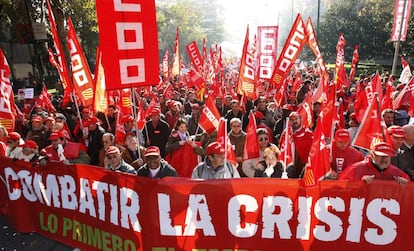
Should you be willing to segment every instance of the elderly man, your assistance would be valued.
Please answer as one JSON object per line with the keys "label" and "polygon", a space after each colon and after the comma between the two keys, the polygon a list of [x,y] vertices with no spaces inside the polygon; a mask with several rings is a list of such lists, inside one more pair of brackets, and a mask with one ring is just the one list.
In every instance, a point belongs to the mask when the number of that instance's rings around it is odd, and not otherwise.
{"label": "elderly man", "polygon": [[349,166],[356,162],[362,161],[363,157],[362,153],[350,146],[350,134],[348,130],[344,129],[339,129],[335,132],[334,139],[332,146],[332,156],[331,167],[332,169],[331,178],[336,179],[339,174]]}
{"label": "elderly man", "polygon": [[206,154],[205,161],[200,163],[194,169],[191,178],[200,179],[213,179],[234,178],[241,178],[236,168],[229,162],[225,162],[225,149],[221,144],[217,142],[213,142],[208,145],[206,149]]}
{"label": "elderly man", "polygon": [[49,139],[51,141],[51,145],[48,146],[41,150],[41,155],[46,156],[48,161],[53,162],[61,162],[66,165],[73,164],[89,164],[90,160],[89,156],[85,152],[81,150],[81,144],[79,143],[71,142],[67,142],[65,133],[62,131],[58,131],[52,133]]}
{"label": "elderly man", "polygon": [[113,171],[119,172],[123,172],[132,174],[136,174],[136,170],[130,165],[125,162],[122,158],[121,153],[118,147],[114,146],[109,146],[105,152],[105,156],[108,161],[108,163],[107,168]]}
{"label": "elderly man", "polygon": [[375,179],[384,180],[394,180],[401,185],[405,184],[410,180],[409,176],[397,167],[391,164],[391,157],[395,155],[395,153],[392,148],[388,143],[383,142],[379,142],[372,147],[371,152],[369,157],[362,161],[355,163],[343,171],[339,176],[339,180],[344,180],[355,181],[362,180],[369,184]]}
{"label": "elderly man", "polygon": [[161,159],[160,153],[160,149],[155,146],[151,146],[146,149],[144,156],[146,163],[141,167],[137,170],[137,175],[154,179],[158,179],[169,176],[173,177],[177,177],[178,175],[175,169],[169,164],[165,160]]}

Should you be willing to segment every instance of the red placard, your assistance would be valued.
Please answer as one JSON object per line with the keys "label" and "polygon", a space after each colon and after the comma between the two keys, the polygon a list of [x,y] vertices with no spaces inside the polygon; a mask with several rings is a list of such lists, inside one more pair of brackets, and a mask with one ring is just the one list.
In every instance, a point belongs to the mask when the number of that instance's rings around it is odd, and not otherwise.
{"label": "red placard", "polygon": [[134,86],[141,86],[156,85],[160,82],[159,75],[158,52],[158,41],[156,19],[155,0],[97,0],[96,5],[99,29],[100,41],[100,47],[102,51],[102,62],[105,70],[106,84],[107,90],[128,88]]}

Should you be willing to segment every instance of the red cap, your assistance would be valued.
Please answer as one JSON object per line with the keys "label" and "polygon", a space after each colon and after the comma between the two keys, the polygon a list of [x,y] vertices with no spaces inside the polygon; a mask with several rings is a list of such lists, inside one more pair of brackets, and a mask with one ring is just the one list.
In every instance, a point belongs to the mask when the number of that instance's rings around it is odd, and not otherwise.
{"label": "red cap", "polygon": [[171,107],[169,108],[174,107],[175,103],[175,101],[174,100],[169,100],[171,101],[168,101],[167,105],[169,106],[167,107]]}
{"label": "red cap", "polygon": [[56,120],[54,118],[49,116],[50,117],[45,118],[45,121],[50,121],[54,122]]}
{"label": "red cap", "polygon": [[88,113],[91,111],[87,108],[83,108],[81,112],[84,113]]}
{"label": "red cap", "polygon": [[31,121],[34,122],[42,122],[42,118],[39,116],[32,116]]}
{"label": "red cap", "polygon": [[156,146],[149,146],[146,150],[144,155],[145,157],[150,156],[160,156],[160,149]]}
{"label": "red cap", "polygon": [[356,113],[351,113],[350,115],[350,119],[357,120]]}
{"label": "red cap", "polygon": [[125,123],[129,122],[134,121],[134,118],[130,115],[124,115],[122,119],[123,123]]}
{"label": "red cap", "polygon": [[300,116],[298,112],[293,111],[293,112],[290,113],[289,118],[290,119],[300,118]]}
{"label": "red cap", "polygon": [[255,111],[254,114],[255,117],[260,120],[264,119],[264,117],[263,113],[259,111]]}
{"label": "red cap", "polygon": [[405,131],[401,126],[393,125],[394,126],[390,126],[387,130],[389,134],[397,138],[405,138],[407,136]]}
{"label": "red cap", "polygon": [[52,132],[49,138],[49,140],[54,140],[58,139],[63,138],[63,139],[67,137],[66,136],[64,132],[62,131],[54,131],[56,132]]}
{"label": "red cap", "polygon": [[24,147],[22,148],[26,148],[35,149],[35,151],[38,147],[35,141],[31,140],[26,140],[24,144],[18,146]]}
{"label": "red cap", "polygon": [[99,119],[98,118],[93,116],[94,117],[90,117],[85,123],[85,126],[89,126],[90,125],[99,123]]}
{"label": "red cap", "polygon": [[21,135],[19,133],[15,132],[12,132],[8,134],[8,139],[13,140],[19,141],[21,139]]}
{"label": "red cap", "polygon": [[336,141],[345,142],[350,142],[350,134],[348,130],[344,129],[338,129],[335,133],[334,138]]}
{"label": "red cap", "polygon": [[153,107],[155,108],[152,108],[150,112],[150,116],[157,115],[158,115],[162,112],[161,111],[159,108]]}
{"label": "red cap", "polygon": [[112,154],[119,154],[120,152],[119,148],[115,146],[109,146],[106,150],[105,152],[105,156]]}
{"label": "red cap", "polygon": [[213,142],[209,144],[206,149],[206,153],[207,155],[218,154],[225,154],[225,150],[223,146],[218,142]]}
{"label": "red cap", "polygon": [[395,155],[395,153],[392,149],[392,147],[388,144],[384,142],[380,142],[376,144],[375,144],[372,149],[371,149],[374,154],[378,156],[387,156],[391,157]]}

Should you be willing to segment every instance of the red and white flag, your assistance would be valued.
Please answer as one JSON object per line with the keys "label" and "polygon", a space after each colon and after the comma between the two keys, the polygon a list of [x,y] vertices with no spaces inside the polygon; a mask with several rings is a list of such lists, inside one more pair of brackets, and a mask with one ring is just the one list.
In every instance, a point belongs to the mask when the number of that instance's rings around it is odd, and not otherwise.
{"label": "red and white flag", "polygon": [[271,79],[271,83],[275,86],[276,90],[279,90],[281,85],[298,57],[304,46],[307,38],[306,35],[305,25],[303,20],[300,14],[298,14],[294,23],[286,40],[286,42],[278,59]]}
{"label": "red and white flag", "polygon": [[214,101],[215,98],[211,95],[207,98],[204,107],[200,116],[199,123],[200,127],[202,127],[206,133],[210,134],[215,130],[218,128],[219,124],[220,114]]}
{"label": "red and white flag", "polygon": [[162,72],[164,79],[168,79],[170,76],[170,67],[169,62],[170,52],[168,47],[164,55],[162,62]]}
{"label": "red and white flag", "polygon": [[313,113],[312,96],[312,92],[309,92],[306,96],[302,103],[297,111],[301,117],[302,119],[302,125],[307,128],[312,128],[313,126]]}
{"label": "red and white flag", "polygon": [[99,30],[99,39],[102,52],[102,63],[105,69],[106,81],[106,90],[120,89],[141,86],[155,85],[159,83],[158,40],[158,36],[156,18],[155,0],[118,1],[96,0],[96,8]]}
{"label": "red and white flag", "polygon": [[223,118],[221,118],[219,124],[217,135],[217,139],[216,141],[220,143],[225,149],[225,157],[226,161],[230,162],[233,166],[237,167],[238,163],[235,152],[229,138],[227,134],[227,120]]}
{"label": "red and white flag", "polygon": [[14,96],[11,84],[9,77],[10,73],[10,68],[4,53],[0,47],[0,105],[1,103],[0,110],[0,125],[4,126],[9,132],[14,132],[15,122],[14,124],[15,115],[13,111],[15,106],[14,101]]}
{"label": "red and white flag", "polygon": [[42,91],[39,95],[36,100],[35,105],[39,105],[43,108],[42,109],[49,111],[48,112],[54,111],[56,110],[52,103],[51,99],[51,95],[49,94],[45,85],[43,83]]}
{"label": "red and white flag", "polygon": [[94,111],[99,111],[105,113],[107,113],[108,107],[108,101],[105,82],[105,74],[104,69],[102,65],[102,53],[98,46],[96,54],[96,65],[94,82],[95,89],[94,94],[95,92],[94,99]]}
{"label": "red and white flag", "polygon": [[255,74],[254,61],[254,57],[248,49],[249,45],[249,27],[247,27],[245,39],[243,49],[242,55],[240,63],[239,77],[237,83],[237,93],[244,96],[249,97],[252,99],[256,99],[255,86]]}
{"label": "red and white flag", "polygon": [[391,37],[390,41],[393,42],[399,41],[403,41],[403,43],[406,39],[407,33],[407,29],[409,24],[411,8],[411,0],[396,0],[394,14],[394,19]]}
{"label": "red and white flag", "polygon": [[88,106],[93,104],[94,97],[93,84],[93,80],[91,72],[83,51],[75,31],[74,26],[70,17],[68,17],[68,47],[70,51],[71,63],[72,68],[73,86],[76,93],[83,105],[84,106]]}
{"label": "red and white flag", "polygon": [[351,83],[353,82],[357,67],[357,64],[359,60],[359,51],[358,53],[359,46],[357,45],[355,45],[353,53],[353,56],[351,70],[349,74],[349,80]]}
{"label": "red and white flag", "polygon": [[286,125],[280,140],[279,144],[281,153],[280,158],[285,164],[286,167],[292,164],[293,164],[293,147],[292,142],[293,140],[291,136],[292,135],[291,128],[289,125],[289,119],[287,116],[285,124]]}
{"label": "red and white flag", "polygon": [[337,90],[342,90],[342,86],[348,86],[349,84],[347,80],[346,74],[344,66],[345,62],[344,48],[346,43],[345,39],[342,33],[341,32],[337,45],[337,51],[335,69],[335,81]]}
{"label": "red and white flag", "polygon": [[[53,58],[53,61],[55,61],[55,64],[51,63],[57,68],[61,81],[63,88],[65,93],[72,93],[72,86],[69,75],[68,66],[63,53],[63,48],[58,35],[56,22],[51,7],[49,0],[46,0],[48,12],[48,17],[52,36],[55,47],[56,53],[58,59],[57,63]],[[52,52],[52,54],[48,56],[50,57],[54,57]]]}
{"label": "red and white flag", "polygon": [[410,80],[412,76],[412,75],[409,64],[407,62],[403,57],[401,57],[402,71],[400,75],[399,81],[404,84],[408,83]]}
{"label": "red and white flag", "polygon": [[315,62],[316,61],[319,67],[323,74],[320,75],[325,75],[326,73],[326,69],[324,61],[317,42],[316,36],[311,19],[309,17],[306,24],[307,39],[306,41],[308,45],[313,52],[316,58]]}
{"label": "red and white flag", "polygon": [[172,74],[172,76],[176,76],[180,75],[180,56],[179,39],[179,29],[177,26],[176,33],[174,48],[174,52],[172,66],[171,70]]}
{"label": "red and white flag", "polygon": [[384,136],[384,130],[381,124],[381,115],[379,110],[377,98],[374,98],[370,103],[365,113],[360,125],[352,142],[351,145],[369,150],[370,150],[373,142],[380,141],[385,141]]}
{"label": "red and white flag", "polygon": [[243,160],[258,158],[260,157],[258,141],[256,132],[257,128],[256,121],[254,116],[252,112],[249,115],[249,123],[246,129],[246,140],[243,153]]}
{"label": "red and white flag", "polygon": [[277,52],[278,34],[278,26],[259,26],[257,29],[258,38],[257,36],[257,70],[258,78],[263,79],[270,79],[274,70]]}
{"label": "red and white flag", "polygon": [[197,45],[196,41],[194,41],[192,42],[186,46],[187,53],[195,70],[200,74],[202,74],[204,65]]}
{"label": "red and white flag", "polygon": [[140,103],[139,108],[138,108],[136,117],[137,119],[137,129],[138,129],[142,131],[144,129],[146,121],[146,112],[143,105],[144,100],[142,100],[138,103]]}

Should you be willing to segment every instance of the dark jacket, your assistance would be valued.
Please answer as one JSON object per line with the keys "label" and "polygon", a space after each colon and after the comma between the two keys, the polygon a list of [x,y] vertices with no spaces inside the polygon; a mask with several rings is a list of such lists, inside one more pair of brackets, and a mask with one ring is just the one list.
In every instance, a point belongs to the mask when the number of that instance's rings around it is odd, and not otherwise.
{"label": "dark jacket", "polygon": [[[176,171],[169,163],[164,160],[161,160],[160,163],[160,169],[154,178],[157,179],[158,179],[169,176],[174,177],[178,177],[178,175]],[[144,164],[143,166],[138,169],[137,174],[139,176],[151,178],[150,172],[148,167],[147,164]]]}

